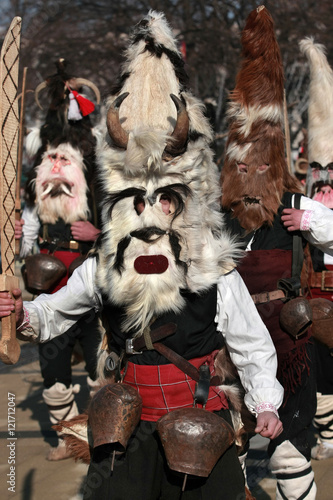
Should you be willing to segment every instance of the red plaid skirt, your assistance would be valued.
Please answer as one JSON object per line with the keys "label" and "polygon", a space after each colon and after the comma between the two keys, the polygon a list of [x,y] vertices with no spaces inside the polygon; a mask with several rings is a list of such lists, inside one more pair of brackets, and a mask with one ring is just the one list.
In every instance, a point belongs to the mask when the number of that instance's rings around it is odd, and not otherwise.
{"label": "red plaid skirt", "polygon": [[[182,371],[172,364],[160,365],[139,365],[128,362],[124,382],[134,387],[139,393],[143,402],[143,406],[141,420],[151,421],[155,422],[162,416],[167,413],[174,410],[193,406],[194,397],[196,382]],[[211,411],[215,411],[228,408],[228,402],[223,391],[215,386],[211,386],[209,390],[209,394],[206,406],[206,410]],[[210,365],[211,375],[214,375],[214,360],[217,350],[215,353],[188,361],[197,368],[204,364]],[[197,406],[202,409],[202,404]]]}

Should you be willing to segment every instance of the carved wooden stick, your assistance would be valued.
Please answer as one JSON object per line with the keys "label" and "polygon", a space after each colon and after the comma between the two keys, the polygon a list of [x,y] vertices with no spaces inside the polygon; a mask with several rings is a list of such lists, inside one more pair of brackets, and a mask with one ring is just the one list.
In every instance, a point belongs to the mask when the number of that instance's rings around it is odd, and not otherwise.
{"label": "carved wooden stick", "polygon": [[[4,40],[1,51],[0,72],[0,165],[1,169],[0,182],[1,253],[2,273],[0,281],[0,291],[9,291],[19,287],[19,281],[15,274],[15,237],[14,233],[15,223],[15,203],[17,154],[19,123],[17,97],[19,53],[21,26],[21,17],[15,17],[12,22]],[[10,316],[2,319],[1,324],[0,359],[7,364],[13,364],[18,361],[20,354],[20,346],[16,338],[16,328],[15,311]]]}
{"label": "carved wooden stick", "polygon": [[[25,119],[26,90],[26,83],[27,67],[25,67],[23,71],[22,89],[21,96],[20,116],[19,131],[18,157],[17,162],[16,188],[15,209],[15,219],[20,221],[21,217],[21,198],[20,193],[22,170],[23,146],[24,137]],[[20,240],[15,240],[15,255],[19,255],[20,251]]]}

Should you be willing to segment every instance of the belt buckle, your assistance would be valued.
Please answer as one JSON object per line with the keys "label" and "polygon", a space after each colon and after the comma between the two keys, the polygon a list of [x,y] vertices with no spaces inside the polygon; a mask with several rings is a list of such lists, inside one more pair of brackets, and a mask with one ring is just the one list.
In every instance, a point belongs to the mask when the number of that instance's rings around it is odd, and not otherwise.
{"label": "belt buckle", "polygon": [[333,291],[333,287],[325,287],[325,279],[327,270],[326,272],[325,270],[321,272],[321,291]]}
{"label": "belt buckle", "polygon": [[79,244],[78,242],[74,240],[70,240],[69,243],[69,248],[72,250],[77,250],[79,248]]}
{"label": "belt buckle", "polygon": [[138,352],[135,349],[133,345],[133,343],[134,339],[132,338],[128,338],[130,339],[126,339],[126,353],[129,354],[133,354],[131,355],[138,354],[142,354],[142,351]]}

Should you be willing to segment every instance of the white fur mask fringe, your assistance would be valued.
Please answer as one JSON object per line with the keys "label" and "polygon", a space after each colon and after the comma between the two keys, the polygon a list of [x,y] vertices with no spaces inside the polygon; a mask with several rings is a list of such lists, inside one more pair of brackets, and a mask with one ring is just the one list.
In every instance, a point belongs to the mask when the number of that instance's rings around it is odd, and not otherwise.
{"label": "white fur mask fringe", "polygon": [[[41,162],[37,169],[37,173],[35,181],[36,197],[36,210],[42,222],[53,224],[61,217],[67,225],[78,220],[87,220],[90,213],[87,201],[87,191],[88,189],[84,173],[84,164],[82,154],[67,143],[63,143],[56,148],[49,148],[44,154]],[[69,163],[58,172],[53,172],[52,169],[54,162],[51,158],[56,156],[65,158]]]}

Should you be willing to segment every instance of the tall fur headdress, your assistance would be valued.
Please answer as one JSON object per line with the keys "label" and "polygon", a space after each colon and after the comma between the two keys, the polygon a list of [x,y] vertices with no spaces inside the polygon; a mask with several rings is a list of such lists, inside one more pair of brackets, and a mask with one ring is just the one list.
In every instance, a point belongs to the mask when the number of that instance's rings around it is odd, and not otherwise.
{"label": "tall fur headdress", "polygon": [[333,161],[333,72],[326,58],[326,50],[324,46],[314,42],[313,38],[304,38],[299,44],[301,51],[308,59],[310,70],[310,82],[308,112],[308,157],[309,163],[315,161],[324,166]]}
{"label": "tall fur headdress", "polygon": [[[265,222],[271,224],[275,213],[280,203],[283,192],[287,190],[297,190],[297,183],[288,171],[285,158],[283,123],[284,77],[281,56],[275,33],[273,21],[268,11],[263,5],[250,12],[241,36],[243,60],[236,79],[236,86],[230,97],[228,116],[230,120],[229,133],[226,148],[225,160],[222,171],[222,202],[224,206],[235,210],[242,205],[242,215],[247,229],[254,229]],[[264,192],[269,189],[272,202],[271,208]],[[261,174],[255,177],[255,169],[261,167]],[[239,164],[243,165],[241,171],[237,171]],[[244,184],[241,189],[239,184]]]}
{"label": "tall fur headdress", "polygon": [[134,28],[119,81],[108,101],[107,134],[99,150],[99,169],[103,192],[102,218],[103,225],[97,277],[100,287],[114,304],[125,307],[127,317],[123,328],[134,327],[139,335],[154,315],[170,310],[179,311],[183,306],[181,288],[198,294],[216,283],[220,275],[233,268],[233,258],[237,255],[235,243],[225,234],[220,210],[218,173],[209,144],[212,139],[212,131],[203,113],[203,104],[188,91],[184,63],[171,30],[162,13],[151,12]]}
{"label": "tall fur headdress", "polygon": [[[333,180],[332,176],[333,168],[333,144],[332,140],[333,134],[333,71],[327,60],[325,46],[314,42],[313,38],[309,37],[300,41],[300,50],[307,57],[310,69],[310,81],[308,111],[308,157],[309,167],[306,184],[307,195],[311,197],[315,196],[318,201],[324,202],[327,206],[332,207],[333,197],[331,193],[315,193],[321,184],[328,184],[333,188]],[[316,172],[315,175],[312,170]]]}

